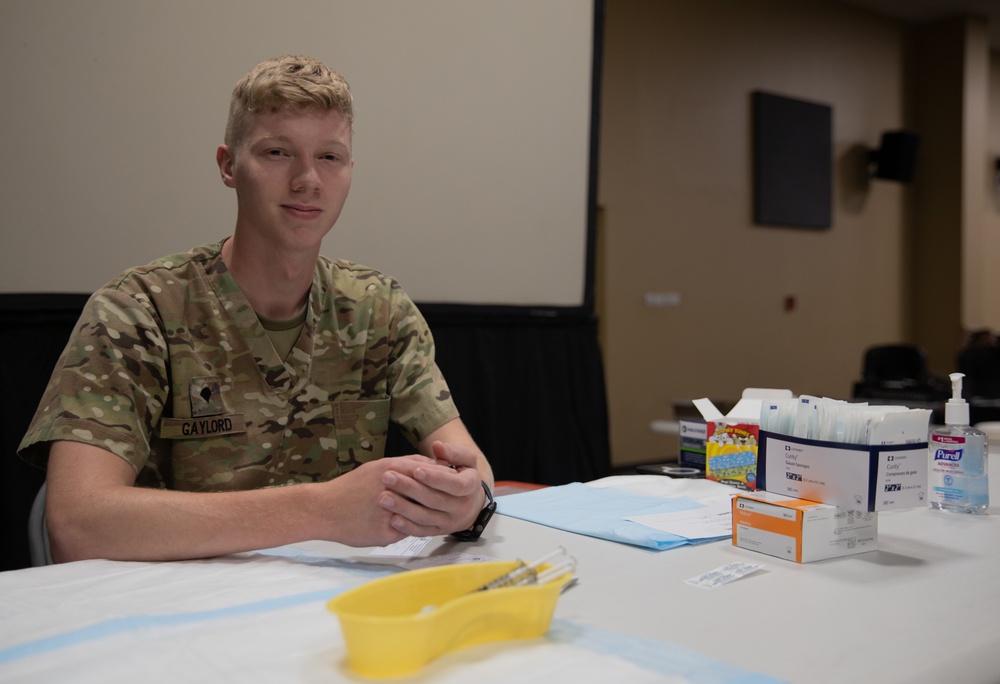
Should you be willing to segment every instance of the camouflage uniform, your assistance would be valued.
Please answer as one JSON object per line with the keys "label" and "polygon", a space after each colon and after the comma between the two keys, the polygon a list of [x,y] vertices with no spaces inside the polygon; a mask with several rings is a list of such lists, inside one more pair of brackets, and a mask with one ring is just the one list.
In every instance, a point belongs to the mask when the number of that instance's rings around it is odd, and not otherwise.
{"label": "camouflage uniform", "polygon": [[137,484],[189,491],[237,490],[291,483],[328,480],[383,455],[389,419],[414,443],[458,415],[446,384],[435,363],[432,335],[420,313],[395,281],[375,271],[348,262],[318,259],[302,334],[284,362],[278,358],[260,322],[222,260],[220,242],[131,269],[92,296],[56,369],[20,449],[25,459],[44,466],[50,440],[67,440],[97,445],[127,460],[138,473]]}

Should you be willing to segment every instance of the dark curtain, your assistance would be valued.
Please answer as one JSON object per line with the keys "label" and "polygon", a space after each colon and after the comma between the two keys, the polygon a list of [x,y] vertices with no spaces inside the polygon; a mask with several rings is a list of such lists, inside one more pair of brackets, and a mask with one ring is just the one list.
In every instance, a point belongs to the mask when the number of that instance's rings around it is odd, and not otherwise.
{"label": "dark curtain", "polygon": [[0,510],[2,514],[2,536],[0,540],[0,571],[30,566],[27,536],[28,519],[33,500],[44,479],[44,471],[27,464],[16,456],[16,450],[34,414],[56,362],[63,349],[89,295],[77,294],[0,294],[0,388],[0,442],[3,446],[0,464]]}
{"label": "dark curtain", "polygon": [[[466,425],[490,460],[497,480],[513,480],[552,485],[596,479],[610,474],[611,466],[603,366],[598,342],[596,318],[590,314],[575,312],[546,315],[530,309],[514,309],[498,314],[477,314],[475,309],[423,306],[422,310],[435,336],[438,363],[447,380]],[[390,450],[406,449],[400,438],[390,438]]]}

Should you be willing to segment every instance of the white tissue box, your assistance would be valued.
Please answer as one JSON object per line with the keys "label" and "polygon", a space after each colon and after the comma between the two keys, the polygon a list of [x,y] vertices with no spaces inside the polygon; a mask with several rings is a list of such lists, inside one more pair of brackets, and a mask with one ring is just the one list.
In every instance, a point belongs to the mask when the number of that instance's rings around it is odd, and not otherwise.
{"label": "white tissue box", "polygon": [[877,446],[851,445],[781,435],[761,430],[757,465],[757,489],[788,496],[838,506],[871,511],[891,510],[926,506],[928,455],[928,443]]}
{"label": "white tissue box", "polygon": [[878,548],[877,513],[857,509],[845,508],[782,496],[764,491],[741,493],[732,499],[732,542],[735,546],[801,563],[821,560],[871,551]]}

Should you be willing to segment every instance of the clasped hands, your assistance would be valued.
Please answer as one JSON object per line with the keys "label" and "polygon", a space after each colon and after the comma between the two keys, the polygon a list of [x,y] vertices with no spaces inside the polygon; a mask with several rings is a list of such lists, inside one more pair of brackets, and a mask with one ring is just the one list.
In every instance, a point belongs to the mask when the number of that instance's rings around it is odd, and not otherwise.
{"label": "clasped hands", "polygon": [[371,538],[367,540],[358,539],[359,545],[384,545],[411,536],[437,536],[467,529],[472,526],[486,502],[478,467],[479,451],[465,446],[435,442],[432,446],[433,458],[417,455],[386,458],[364,464],[351,473],[353,477],[339,478],[368,492],[367,497],[374,493],[374,510],[365,525]]}

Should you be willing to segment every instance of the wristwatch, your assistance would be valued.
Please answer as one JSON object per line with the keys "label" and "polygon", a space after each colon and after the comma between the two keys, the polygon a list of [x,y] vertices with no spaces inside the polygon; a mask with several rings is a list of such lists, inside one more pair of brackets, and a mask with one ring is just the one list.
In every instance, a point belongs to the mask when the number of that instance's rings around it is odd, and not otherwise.
{"label": "wristwatch", "polygon": [[460,541],[474,541],[479,539],[487,524],[492,517],[497,507],[496,503],[488,485],[483,480],[481,482],[487,498],[487,504],[482,510],[470,529],[453,533],[451,536]]}

